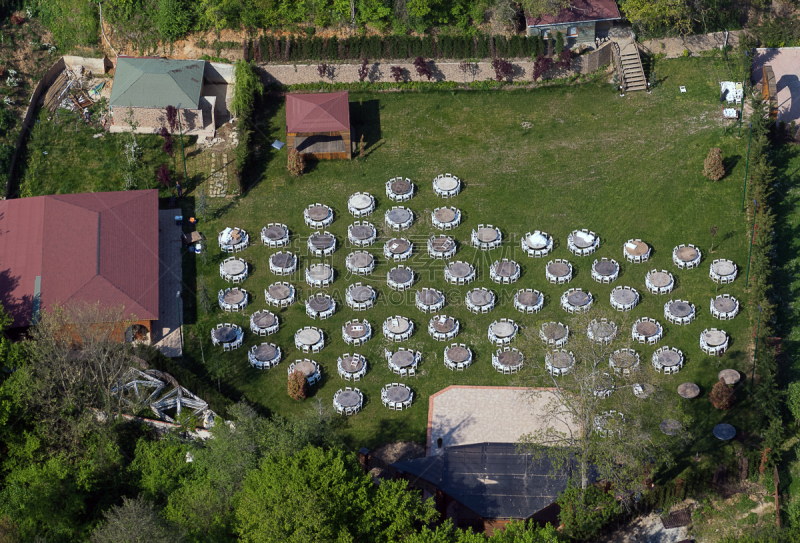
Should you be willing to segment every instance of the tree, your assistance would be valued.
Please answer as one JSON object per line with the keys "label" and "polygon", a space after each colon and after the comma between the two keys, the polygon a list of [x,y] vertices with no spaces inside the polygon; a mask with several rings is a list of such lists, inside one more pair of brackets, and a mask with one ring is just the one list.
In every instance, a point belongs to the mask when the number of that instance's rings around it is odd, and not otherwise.
{"label": "tree", "polygon": [[714,407],[721,410],[727,410],[731,408],[735,400],[735,394],[732,388],[731,388],[725,383],[723,379],[720,379],[713,387],[711,392],[709,398]]}
{"label": "tree", "polygon": [[363,82],[367,78],[369,71],[368,62],[369,62],[368,58],[363,58],[361,64],[358,69],[359,81]]}
{"label": "tree", "polygon": [[557,31],[555,41],[554,54],[559,57],[564,49],[564,37],[563,32]]}
{"label": "tree", "polygon": [[296,370],[289,374],[287,387],[289,396],[296,401],[305,399],[307,394],[307,384],[306,379],[302,372]]}
{"label": "tree", "polygon": [[552,59],[542,54],[536,59],[534,63],[534,67],[532,73],[532,77],[533,81],[536,81],[543,77],[545,73],[549,70],[552,65]]}
{"label": "tree", "polygon": [[704,166],[703,175],[708,178],[714,181],[719,181],[725,174],[725,168],[723,162],[721,149],[717,148],[711,148],[707,157],[704,162]]}
{"label": "tree", "polygon": [[178,128],[178,112],[177,108],[169,104],[166,108],[166,118],[171,132],[175,132]]}
{"label": "tree", "polygon": [[679,34],[684,35],[691,33],[692,28],[691,11],[685,0],[621,0],[620,7],[625,16],[640,32],[652,31],[661,27],[674,28]]}
{"label": "tree", "polygon": [[800,422],[800,382],[794,381],[788,385],[787,398],[786,403],[796,422]]}
{"label": "tree", "polygon": [[163,520],[155,509],[153,504],[142,498],[130,499],[123,497],[123,502],[121,506],[114,506],[106,513],[104,522],[93,531],[91,537],[91,543],[179,543],[185,541],[183,533],[175,526]]}
{"label": "tree", "polygon": [[605,492],[593,484],[584,490],[571,486],[560,496],[557,502],[560,507],[559,520],[564,527],[564,532],[572,538],[579,540],[593,540],[599,535],[601,530],[621,512],[619,504],[612,494]]}
{"label": "tree", "polygon": [[293,148],[289,150],[287,161],[287,168],[290,174],[294,177],[299,177],[304,173],[305,165],[305,157],[297,149]]}
{"label": "tree", "polygon": [[529,14],[534,17],[539,17],[545,15],[556,15],[563,9],[569,8],[572,4],[571,0],[522,0],[519,5]]}
{"label": "tree", "polygon": [[159,168],[157,172],[157,178],[159,183],[163,184],[166,188],[170,188],[171,179],[171,175],[168,167],[166,164],[162,164]]}
{"label": "tree", "polygon": [[173,148],[173,142],[172,137],[170,133],[165,126],[160,129],[160,134],[164,140],[162,147],[162,151],[166,153],[170,158],[173,158],[174,151]]}
{"label": "tree", "polygon": [[391,76],[394,80],[394,81],[398,83],[402,81],[404,76],[403,72],[404,72],[403,68],[399,66],[392,66],[390,69]]}
{"label": "tree", "polygon": [[[599,479],[610,481],[618,493],[626,497],[645,488],[644,480],[650,465],[655,469],[671,463],[674,449],[681,441],[682,435],[667,437],[658,428],[664,419],[686,420],[672,394],[661,388],[657,379],[642,374],[643,368],[631,370],[630,375],[614,373],[609,365],[610,356],[617,350],[631,347],[631,324],[623,315],[594,308],[588,312],[576,316],[567,321],[570,331],[568,350],[574,354],[575,363],[569,373],[558,377],[549,373],[544,364],[531,364],[526,377],[534,384],[545,380],[553,387],[552,392],[531,391],[530,399],[535,402],[543,424],[539,430],[523,436],[520,441],[522,447],[536,456],[548,455],[556,471],[568,464],[576,462],[580,488],[586,489],[590,482],[590,470],[593,464]],[[615,325],[617,331],[609,342],[602,343],[588,339],[587,330],[601,330],[603,319]],[[649,394],[644,398],[636,397],[634,385],[647,382]],[[549,353],[530,338],[529,350]],[[615,413],[623,416],[609,416]]]}
{"label": "tree", "polygon": [[495,79],[499,82],[504,80],[502,79],[510,79],[513,75],[513,64],[504,59],[500,58],[495,58],[492,62],[492,66],[495,72]]}
{"label": "tree", "polygon": [[236,116],[249,114],[253,107],[256,98],[262,96],[264,88],[254,67],[251,63],[240,60],[234,65],[235,81],[231,103],[231,109]]}
{"label": "tree", "polygon": [[429,82],[432,77],[432,72],[428,64],[422,56],[419,56],[414,59],[413,64],[417,73],[420,78],[426,77]]}
{"label": "tree", "polygon": [[290,456],[272,455],[265,457],[258,468],[248,475],[236,507],[237,530],[241,541],[248,543],[303,543],[317,541],[373,541],[377,543],[401,541],[415,532],[418,523],[428,524],[438,515],[430,502],[423,504],[417,492],[406,489],[407,483],[402,480],[386,480],[376,487],[368,475],[363,472],[353,457],[338,451],[307,447]]}

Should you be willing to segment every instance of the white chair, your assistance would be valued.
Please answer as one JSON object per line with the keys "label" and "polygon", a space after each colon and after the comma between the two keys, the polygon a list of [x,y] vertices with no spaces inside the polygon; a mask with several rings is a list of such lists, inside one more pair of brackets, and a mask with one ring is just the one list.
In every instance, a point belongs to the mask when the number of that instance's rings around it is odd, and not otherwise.
{"label": "white chair", "polygon": [[529,232],[521,239],[521,248],[529,257],[540,258],[545,256],[551,252],[554,244],[552,236],[543,231],[535,230],[533,233]]}
{"label": "white chair", "polygon": [[[377,232],[374,225],[366,221],[355,221],[354,223],[348,226],[348,241],[353,245],[359,247],[366,247],[372,245],[375,241],[377,237]],[[369,229],[370,233],[366,238],[359,238],[353,233],[354,227],[363,227]]]}
{"label": "white chair", "polygon": [[405,178],[405,181],[410,184],[410,189],[407,193],[398,194],[393,191],[392,186],[396,180],[402,180],[402,176],[390,179],[386,184],[386,195],[390,200],[399,202],[403,202],[408,200],[412,198],[415,189],[415,185],[407,178]]}

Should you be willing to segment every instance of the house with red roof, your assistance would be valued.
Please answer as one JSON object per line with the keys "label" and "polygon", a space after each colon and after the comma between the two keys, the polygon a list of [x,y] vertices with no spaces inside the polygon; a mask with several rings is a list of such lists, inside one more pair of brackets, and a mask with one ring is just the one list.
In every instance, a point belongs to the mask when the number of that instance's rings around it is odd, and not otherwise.
{"label": "house with red roof", "polygon": [[294,149],[303,154],[319,159],[352,159],[352,153],[349,108],[349,96],[347,91],[342,92],[307,94],[287,94],[286,100],[287,149]]}
{"label": "house with red roof", "polygon": [[58,305],[67,308],[72,304],[97,306],[102,315],[115,315],[120,321],[120,331],[129,336],[151,334],[152,322],[159,319],[159,230],[157,190],[129,191],[41,196],[0,201],[0,301],[14,320],[12,327],[21,328],[34,324],[40,315]]}
{"label": "house with red roof", "polygon": [[564,36],[566,46],[571,47],[581,44],[586,44],[594,46],[596,37],[605,37],[608,31],[615,21],[620,20],[621,16],[615,0],[572,0],[569,7],[563,9],[554,15],[532,16],[526,13],[527,31],[529,36],[542,36],[546,39],[560,31]]}

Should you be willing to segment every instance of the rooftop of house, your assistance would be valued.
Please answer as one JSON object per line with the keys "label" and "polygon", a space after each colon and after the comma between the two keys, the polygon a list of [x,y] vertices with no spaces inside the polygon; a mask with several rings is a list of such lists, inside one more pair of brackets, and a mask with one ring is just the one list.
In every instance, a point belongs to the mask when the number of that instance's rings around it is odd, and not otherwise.
{"label": "rooftop of house", "polygon": [[543,15],[534,17],[526,13],[527,27],[574,23],[588,21],[611,20],[619,20],[621,16],[615,0],[571,0],[570,7],[563,9],[555,15]]}
{"label": "rooftop of house", "polygon": [[199,109],[205,63],[203,60],[177,60],[167,59],[118,57],[110,100],[110,105],[120,107],[164,108],[170,105],[176,107],[180,104],[183,109]]}
{"label": "rooftop of house", "polygon": [[13,319],[16,327],[29,325],[39,310],[47,310],[57,304],[83,303],[98,304],[100,310],[120,310],[122,319],[131,320],[157,320],[159,316],[159,261],[158,190],[131,191],[43,196],[0,201],[0,301]]}

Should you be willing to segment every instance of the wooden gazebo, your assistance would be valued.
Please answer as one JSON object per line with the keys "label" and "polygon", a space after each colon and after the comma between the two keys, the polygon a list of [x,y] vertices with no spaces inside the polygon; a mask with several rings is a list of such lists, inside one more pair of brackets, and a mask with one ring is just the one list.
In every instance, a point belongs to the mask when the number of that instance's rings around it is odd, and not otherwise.
{"label": "wooden gazebo", "polygon": [[352,151],[349,112],[348,91],[343,92],[308,94],[287,94],[286,102],[287,147],[296,149],[300,152],[318,159],[352,159]]}

